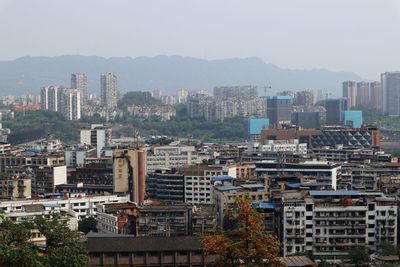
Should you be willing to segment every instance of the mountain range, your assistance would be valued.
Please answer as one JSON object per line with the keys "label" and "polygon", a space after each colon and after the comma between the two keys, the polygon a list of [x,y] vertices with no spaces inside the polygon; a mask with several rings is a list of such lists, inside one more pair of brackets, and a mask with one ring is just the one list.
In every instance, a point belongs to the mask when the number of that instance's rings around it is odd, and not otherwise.
{"label": "mountain range", "polygon": [[116,72],[121,93],[129,91],[150,90],[160,89],[166,94],[170,94],[181,88],[185,88],[190,90],[205,89],[212,92],[212,87],[226,85],[257,85],[261,88],[271,85],[268,94],[283,90],[328,89],[334,96],[340,96],[341,92],[342,82],[346,80],[363,80],[357,74],[349,72],[336,72],[323,69],[303,70],[284,69],[272,64],[266,63],[258,58],[235,58],[219,60],[207,60],[195,58],[176,56],[163,56],[130,58],[130,57],[109,58],[90,56],[67,55],[52,57],[23,57],[8,61],[0,61],[0,95],[6,95],[39,94],[40,88],[46,85],[59,85],[70,86],[70,74],[76,72],[83,72],[87,74],[89,92],[99,94],[99,87],[100,73],[109,72]]}

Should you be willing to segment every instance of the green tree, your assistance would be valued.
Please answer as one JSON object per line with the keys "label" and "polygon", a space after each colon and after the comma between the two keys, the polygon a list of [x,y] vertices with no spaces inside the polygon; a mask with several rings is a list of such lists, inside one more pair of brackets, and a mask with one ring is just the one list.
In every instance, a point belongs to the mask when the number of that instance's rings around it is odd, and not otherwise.
{"label": "green tree", "polygon": [[369,252],[367,247],[365,246],[359,246],[361,247],[356,247],[349,251],[349,255],[348,255],[350,262],[356,265],[357,266],[362,266],[366,265],[369,261]]}
{"label": "green tree", "polygon": [[90,231],[97,232],[97,222],[95,218],[91,217],[87,218],[85,218],[79,221],[78,226],[78,230],[85,233],[86,234],[90,232]]}
{"label": "green tree", "polygon": [[[67,221],[57,214],[53,214],[52,218],[38,217],[33,220],[20,223],[16,223],[6,218],[1,220],[0,227],[0,265],[11,266],[30,266],[37,267],[41,266],[48,267],[52,266],[57,267],[63,267],[72,266],[77,267],[84,266],[88,266],[88,260],[87,253],[83,247],[78,243],[79,233],[68,228]],[[44,252],[32,243],[31,237],[32,231],[37,231],[46,238],[46,244]]]}
{"label": "green tree", "polygon": [[387,242],[381,242],[377,247],[377,254],[380,256],[397,255],[399,254],[399,251],[397,247]]}
{"label": "green tree", "polygon": [[233,223],[233,228],[225,231],[219,231],[208,236],[206,236],[202,239],[204,252],[209,255],[219,255],[218,265],[222,266],[280,266],[278,252],[279,254],[279,243],[271,236],[266,233],[263,228],[262,219],[261,215],[252,207],[249,199],[237,199],[233,210],[228,211],[227,215]]}

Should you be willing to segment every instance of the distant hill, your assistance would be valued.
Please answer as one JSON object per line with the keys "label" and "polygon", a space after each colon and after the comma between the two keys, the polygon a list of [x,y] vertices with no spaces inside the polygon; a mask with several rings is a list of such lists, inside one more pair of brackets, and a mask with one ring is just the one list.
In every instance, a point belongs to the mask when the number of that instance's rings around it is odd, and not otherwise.
{"label": "distant hill", "polygon": [[176,56],[164,56],[131,58],[127,57],[121,58],[106,58],[94,56],[83,56],[67,55],[69,56],[46,57],[24,57],[9,61],[0,61],[0,95],[29,93],[38,94],[41,86],[55,84],[70,86],[70,74],[74,72],[85,72],[88,77],[88,85],[90,92],[98,94],[100,73],[113,71],[117,73],[120,92],[161,89],[166,94],[181,88],[193,90],[198,89],[206,89],[212,92],[212,87],[220,85],[245,85],[272,86],[274,92],[278,90],[297,90],[326,88],[336,95],[340,95],[342,82],[346,80],[363,80],[357,74],[345,72],[334,72],[322,69],[312,70],[296,70],[282,69],[275,65],[264,63],[260,58],[238,58],[219,60],[207,60]]}

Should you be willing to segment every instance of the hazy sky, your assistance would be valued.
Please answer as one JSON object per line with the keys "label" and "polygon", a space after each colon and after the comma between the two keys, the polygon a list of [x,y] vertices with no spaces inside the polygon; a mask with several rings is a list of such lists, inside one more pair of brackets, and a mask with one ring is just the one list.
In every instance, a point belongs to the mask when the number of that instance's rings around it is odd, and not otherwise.
{"label": "hazy sky", "polygon": [[38,56],[42,55],[49,56],[69,54],[96,55],[108,57],[117,56],[152,56],[160,54],[190,56],[211,59],[254,56],[286,68],[310,69],[315,68],[356,72],[365,78],[378,79],[381,72],[392,70],[400,70],[400,0],[156,0],[0,0],[0,60],[7,60],[26,55]]}

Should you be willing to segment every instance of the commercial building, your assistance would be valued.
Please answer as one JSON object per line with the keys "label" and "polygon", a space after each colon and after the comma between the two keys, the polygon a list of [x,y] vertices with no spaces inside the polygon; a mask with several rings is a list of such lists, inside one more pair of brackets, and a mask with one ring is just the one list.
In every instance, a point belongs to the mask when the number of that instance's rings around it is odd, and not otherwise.
{"label": "commercial building", "polygon": [[93,124],[89,127],[82,127],[80,130],[80,144],[83,145],[91,145],[97,148],[97,157],[100,157],[102,153],[102,149],[107,146],[111,144],[112,135],[112,131],[111,127],[106,126],[102,124]]}
{"label": "commercial building", "polygon": [[291,122],[292,104],[292,98],[289,96],[269,96],[267,99],[267,116],[270,122],[271,128],[282,128],[280,127],[284,124],[290,124]]}
{"label": "commercial building", "polygon": [[114,150],[113,155],[113,175],[114,179],[113,184],[115,193],[128,193],[131,201],[139,205],[143,203],[145,199],[146,190],[145,185],[147,172],[146,167],[146,151],[140,148],[132,149],[134,148],[120,148]]}
{"label": "commercial building", "polygon": [[382,74],[381,75],[381,82],[383,93],[383,111],[386,115],[395,116],[400,116],[400,72],[387,72]]}
{"label": "commercial building", "polygon": [[118,97],[117,77],[115,73],[109,72],[111,73],[101,74],[100,81],[100,88],[101,104],[107,108],[108,110],[112,110],[116,108],[117,107]]}
{"label": "commercial building", "polygon": [[353,128],[361,128],[363,123],[363,116],[362,111],[358,110],[345,110],[347,111],[343,111],[342,116],[343,116],[342,121],[344,126],[350,127]]}
{"label": "commercial building", "polygon": [[345,81],[344,83],[343,81],[343,86],[342,97],[347,99],[349,108],[352,108],[356,106],[357,104],[356,100],[357,94],[357,83],[354,81]]}
{"label": "commercial building", "polygon": [[337,126],[338,125],[342,125],[342,112],[346,110],[348,110],[348,100],[343,98],[341,99],[329,99],[325,101],[326,115],[326,124],[334,126],[333,125]]}
{"label": "commercial building", "polygon": [[251,119],[245,120],[245,125],[246,129],[245,136],[247,139],[254,140],[259,140],[261,133],[263,129],[268,129],[269,125],[269,120],[266,118],[260,118],[258,119]]}
{"label": "commercial building", "polygon": [[87,77],[85,73],[74,73],[72,74],[71,75],[71,88],[73,89],[77,89],[80,93],[81,102],[81,106],[82,108],[85,107],[85,104],[88,99],[87,81]]}
{"label": "commercial building", "polygon": [[292,115],[292,123],[297,126],[302,128],[309,129],[316,129],[320,128],[320,116],[319,112],[294,112]]}
{"label": "commercial building", "polygon": [[266,140],[262,143],[255,143],[246,150],[246,152],[251,153],[274,152],[289,152],[306,155],[307,153],[307,143],[300,143],[298,139],[291,139],[287,140]]}

